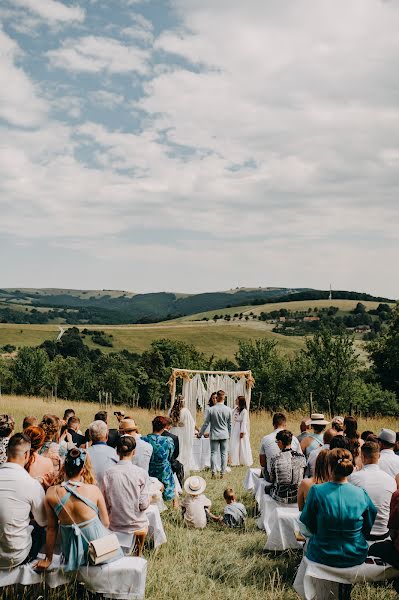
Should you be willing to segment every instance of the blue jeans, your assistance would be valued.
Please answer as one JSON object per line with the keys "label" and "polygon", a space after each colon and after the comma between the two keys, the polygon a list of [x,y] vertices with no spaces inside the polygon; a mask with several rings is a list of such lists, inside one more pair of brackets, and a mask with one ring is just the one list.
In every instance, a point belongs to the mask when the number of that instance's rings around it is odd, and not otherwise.
{"label": "blue jeans", "polygon": [[226,473],[228,452],[228,447],[229,439],[221,439],[219,440],[210,440],[211,455],[210,459],[211,463],[211,470],[214,475],[217,470],[218,466],[218,462],[217,458],[220,451],[220,458],[221,472],[222,474]]}

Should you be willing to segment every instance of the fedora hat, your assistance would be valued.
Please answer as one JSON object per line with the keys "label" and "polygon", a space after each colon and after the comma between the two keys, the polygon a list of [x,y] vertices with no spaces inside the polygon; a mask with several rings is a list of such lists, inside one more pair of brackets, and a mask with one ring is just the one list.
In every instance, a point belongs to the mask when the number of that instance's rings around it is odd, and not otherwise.
{"label": "fedora hat", "polygon": [[122,434],[126,434],[130,432],[137,432],[138,430],[136,423],[135,423],[134,419],[129,418],[125,418],[119,422],[119,432]]}
{"label": "fedora hat", "polygon": [[189,494],[194,496],[202,494],[206,488],[206,481],[202,477],[196,476],[190,476],[185,480],[184,485],[184,490]]}
{"label": "fedora hat", "polygon": [[311,425],[325,425],[329,424],[329,421],[327,421],[322,413],[312,413],[311,416]]}
{"label": "fedora hat", "polygon": [[382,428],[378,435],[378,440],[394,445],[396,442],[396,435],[395,431],[391,430],[392,429]]}

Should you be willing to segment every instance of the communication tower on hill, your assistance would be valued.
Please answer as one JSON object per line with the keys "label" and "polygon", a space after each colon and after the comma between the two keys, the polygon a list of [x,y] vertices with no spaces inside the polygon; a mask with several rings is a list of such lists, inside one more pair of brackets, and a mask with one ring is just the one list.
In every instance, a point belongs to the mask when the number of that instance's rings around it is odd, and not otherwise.
{"label": "communication tower on hill", "polygon": [[330,287],[329,298],[328,298],[331,302],[332,298],[332,288],[330,283]]}

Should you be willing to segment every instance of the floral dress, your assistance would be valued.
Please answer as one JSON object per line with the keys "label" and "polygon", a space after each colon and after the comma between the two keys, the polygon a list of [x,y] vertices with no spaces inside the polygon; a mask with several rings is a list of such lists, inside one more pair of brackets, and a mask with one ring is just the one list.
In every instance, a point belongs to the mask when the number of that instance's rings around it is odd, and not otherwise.
{"label": "floral dress", "polygon": [[7,438],[0,438],[0,464],[4,464],[7,460],[7,449],[9,441],[9,437],[5,437]]}
{"label": "floral dress", "polygon": [[174,443],[171,438],[155,434],[149,434],[141,438],[143,440],[148,443],[153,447],[153,451],[149,466],[149,476],[154,477],[163,483],[164,487],[163,496],[164,500],[172,500],[175,496],[175,484],[170,460],[174,451]]}

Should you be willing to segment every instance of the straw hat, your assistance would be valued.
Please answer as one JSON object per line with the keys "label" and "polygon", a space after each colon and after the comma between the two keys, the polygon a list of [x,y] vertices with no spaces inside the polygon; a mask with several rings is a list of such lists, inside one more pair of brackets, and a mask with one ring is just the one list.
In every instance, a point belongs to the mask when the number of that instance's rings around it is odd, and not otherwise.
{"label": "straw hat", "polygon": [[191,476],[186,479],[184,483],[184,490],[189,494],[194,496],[202,494],[206,488],[206,481],[202,477],[196,476]]}
{"label": "straw hat", "polygon": [[311,425],[325,425],[329,424],[329,421],[325,420],[324,414],[318,413],[314,413],[312,414],[311,415]]}
{"label": "straw hat", "polygon": [[133,432],[137,432],[138,428],[134,420],[134,419],[129,418],[125,418],[119,422],[119,432],[122,434],[127,434]]}

